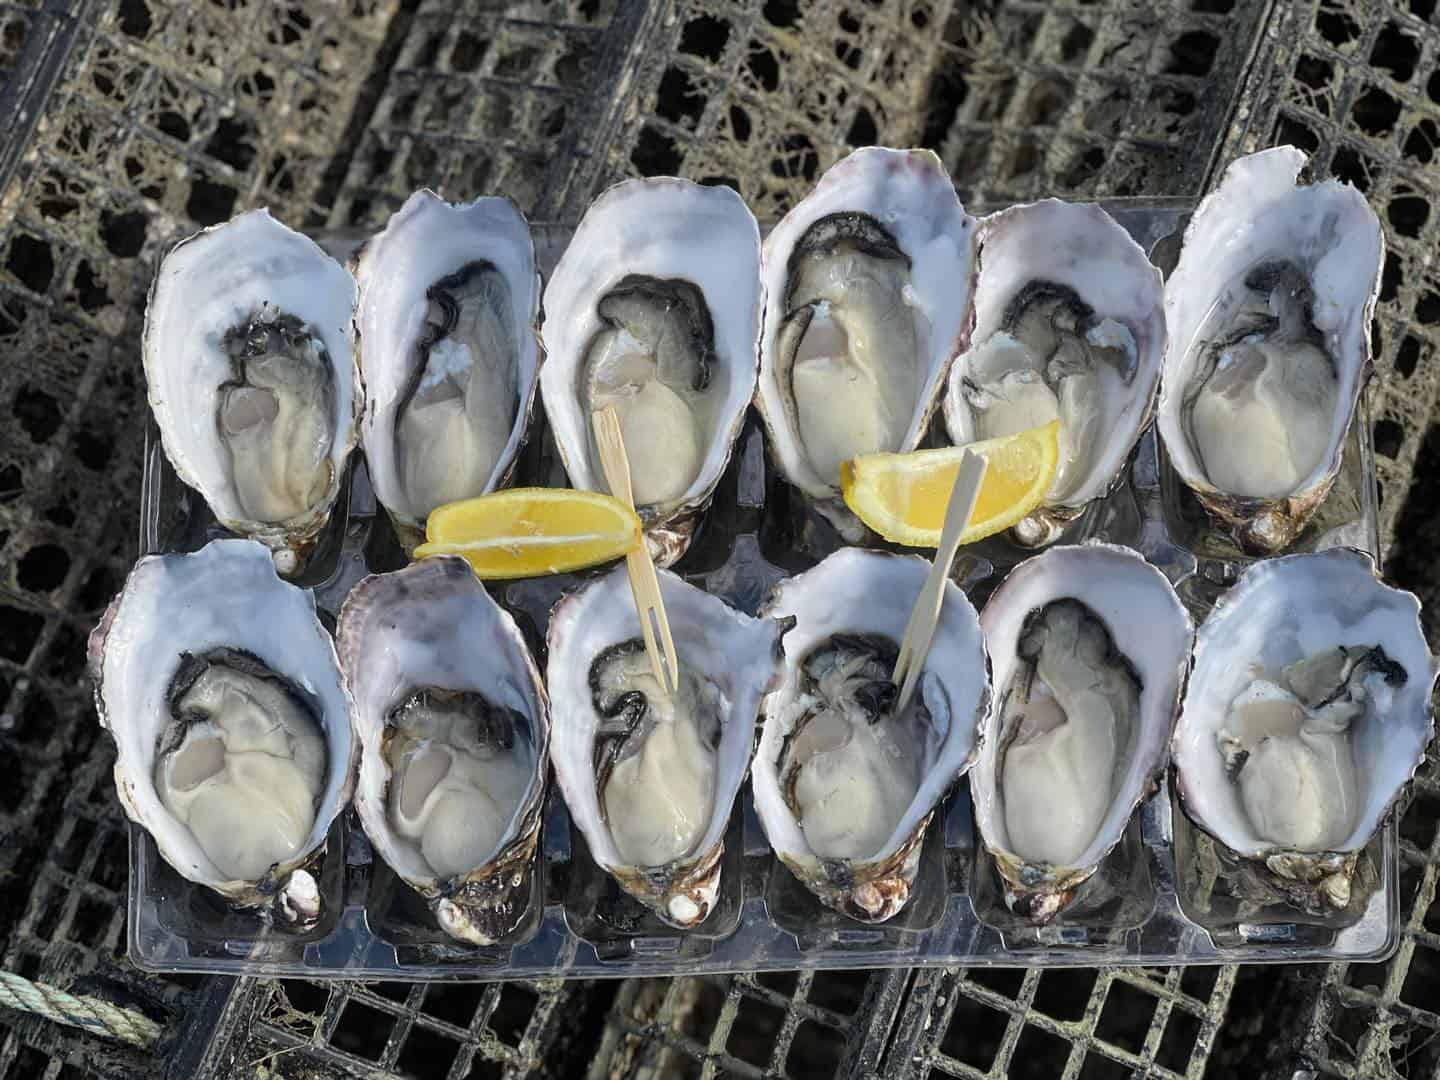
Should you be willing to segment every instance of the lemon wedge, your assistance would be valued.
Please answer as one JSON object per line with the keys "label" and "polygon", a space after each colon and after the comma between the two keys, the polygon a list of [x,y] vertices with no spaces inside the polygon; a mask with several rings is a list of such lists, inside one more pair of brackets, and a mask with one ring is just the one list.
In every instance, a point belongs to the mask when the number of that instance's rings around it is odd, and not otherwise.
{"label": "lemon wedge", "polygon": [[465,558],[480,579],[511,579],[569,572],[624,557],[642,542],[641,522],[633,510],[617,499],[601,493],[566,489],[516,488],[438,506],[426,519],[426,542],[415,549],[415,558],[451,553]]}
{"label": "lemon wedge", "polygon": [[948,501],[962,457],[967,449],[983,456],[988,465],[969,524],[962,535],[961,543],[971,543],[1015,525],[1041,504],[1053,481],[1058,463],[1058,420],[1015,434],[960,446],[898,454],[863,455],[841,465],[841,483],[844,500],[866,525],[891,542],[917,547],[938,547]]}

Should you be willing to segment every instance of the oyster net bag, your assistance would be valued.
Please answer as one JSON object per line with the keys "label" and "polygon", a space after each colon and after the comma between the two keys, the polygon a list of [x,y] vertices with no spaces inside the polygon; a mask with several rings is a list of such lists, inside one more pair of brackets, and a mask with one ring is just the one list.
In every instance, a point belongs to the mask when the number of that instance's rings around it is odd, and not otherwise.
{"label": "oyster net bag", "polygon": [[166,1037],[147,1054],[15,1012],[0,1013],[0,1078],[231,1076],[259,1065],[278,1076],[522,1076],[543,1062],[553,1075],[958,1076],[1252,1075],[1267,1064],[1337,1076],[1423,1075],[1437,1068],[1440,948],[1434,901],[1440,785],[1428,765],[1401,825],[1405,935],[1398,957],[1372,969],[981,972],[761,975],[573,985],[375,986],[141,976],[124,963],[125,834],[83,673],[83,638],[133,560],[145,407],[136,344],[157,255],[177,236],[259,204],[301,229],[373,227],[421,184],[455,196],[504,190],[536,220],[573,219],[602,186],[625,175],[671,172],[734,183],[763,219],[778,216],[848,147],[873,142],[936,147],[971,204],[1045,196],[1197,195],[1229,157],[1281,140],[1312,150],[1317,168],[1361,184],[1386,223],[1391,252],[1375,328],[1379,388],[1375,425],[1392,574],[1432,598],[1437,441],[1428,438],[1440,337],[1440,277],[1427,258],[1437,247],[1440,26],[1433,1],[1316,3],[851,0],[482,2],[206,0],[0,0],[0,777],[0,967],[138,1008],[165,1024]]}

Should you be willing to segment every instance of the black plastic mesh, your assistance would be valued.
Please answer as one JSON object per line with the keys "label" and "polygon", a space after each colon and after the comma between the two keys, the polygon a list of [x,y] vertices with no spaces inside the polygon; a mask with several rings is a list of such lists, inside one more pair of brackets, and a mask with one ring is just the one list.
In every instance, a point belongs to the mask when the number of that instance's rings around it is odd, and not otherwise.
{"label": "black plastic mesh", "polygon": [[13,1013],[0,1014],[0,1080],[100,1076],[288,1076],[550,1075],[987,1076],[1257,1075],[1258,1062],[1352,1077],[1433,1072],[1440,920],[1432,917],[1440,788],[1428,778],[1403,822],[1407,933],[1400,957],[1374,970],[1045,973],[886,973],[499,987],[325,987],[312,983],[141,978],[123,963],[123,833],[83,676],[82,639],[134,556],[143,404],[136,343],[154,259],[169,239],[258,204],[298,227],[373,226],[422,183],[455,196],[507,191],[536,218],[573,218],[603,185],[628,174],[672,172],[735,183],[763,218],[775,218],[851,145],[924,143],[940,150],[967,201],[992,203],[1038,195],[1198,194],[1230,156],[1284,139],[1316,150],[1318,167],[1363,184],[1385,219],[1392,250],[1377,326],[1381,395],[1374,436],[1381,459],[1386,529],[1399,537],[1393,566],[1413,588],[1440,582],[1427,546],[1440,505],[1423,479],[1440,467],[1440,439],[1427,439],[1437,377],[1431,359],[1440,340],[1440,271],[1435,271],[1440,36],[1433,3],[1037,0],[607,0],[303,2],[299,0],[0,0],[0,777],[0,965],[33,977],[132,1000],[168,1024],[170,1040],[148,1056]]}
{"label": "black plastic mesh", "polygon": [[1191,3],[1136,4],[1123,0],[1024,2],[1001,5],[991,17],[964,6],[947,31],[946,61],[932,90],[924,137],[936,144],[963,195],[982,202],[1003,203],[1055,194],[1077,196],[1185,195],[1201,192],[1217,148],[1216,141],[1240,92],[1251,45],[1268,5],[1234,0],[1197,0]]}
{"label": "black plastic mesh", "polygon": [[1142,969],[1103,971],[1085,969],[1029,970],[966,970],[921,973],[907,1003],[886,1076],[910,1078],[1040,1076],[1060,1078],[1126,1077],[1199,1078],[1205,1075],[1211,1046],[1225,1017],[1236,974],[1235,967],[1178,969],[1150,973]]}

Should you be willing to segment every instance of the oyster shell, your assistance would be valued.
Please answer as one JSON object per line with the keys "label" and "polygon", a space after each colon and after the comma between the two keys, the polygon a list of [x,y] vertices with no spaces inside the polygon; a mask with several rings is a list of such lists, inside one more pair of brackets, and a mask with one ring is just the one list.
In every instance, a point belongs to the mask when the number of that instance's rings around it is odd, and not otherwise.
{"label": "oyster shell", "polygon": [[316,617],[312,595],[279,579],[267,548],[246,539],[215,540],[196,553],[141,557],[89,639],[88,656],[100,720],[116,742],[115,784],[128,817],[151,833],[161,856],[185,878],[215,891],[239,908],[260,908],[281,922],[306,926],[318,920],[322,904],[315,875],[331,825],[351,796],[356,748],[332,640]]}
{"label": "oyster shell", "polygon": [[964,319],[970,297],[973,227],[939,158],[932,151],[867,148],[855,151],[828,170],[810,193],[777,224],[765,240],[762,272],[766,299],[757,405],[765,423],[772,455],[781,473],[812,500],[850,542],[859,541],[865,530],[840,499],[840,464],[861,453],[914,450],[926,432],[952,358],[964,342]]}
{"label": "oyster shell", "polygon": [[695,927],[711,913],[718,890],[724,837],[735,799],[749,767],[760,700],[778,677],[782,623],[749,617],[666,571],[658,575],[680,667],[680,690],[668,699],[653,676],[624,565],[564,597],[550,617],[547,675],[555,717],[550,759],[571,814],[597,864],[668,924],[681,928]]}
{"label": "oyster shell", "polygon": [[1164,292],[1169,339],[1157,426],[1173,466],[1209,512],[1229,527],[1242,547],[1265,554],[1287,547],[1323,500],[1339,469],[1345,437],[1369,366],[1369,328],[1379,285],[1384,243],[1378,219],[1360,192],[1334,180],[1297,185],[1307,155],[1292,147],[1279,147],[1236,160],[1227,170],[1217,190],[1202,202],[1186,231],[1183,249]]}
{"label": "oyster shell", "polygon": [[948,580],[938,628],[912,703],[900,718],[892,714],[897,690],[890,679],[910,613],[928,574],[928,563],[915,557],[842,548],[808,571],[779,584],[761,614],[796,623],[787,634],[783,680],[764,703],[764,726],[753,766],[753,787],[759,819],[778,858],[827,906],[865,922],[889,920],[906,905],[917,870],[924,833],[939,803],[976,757],[979,726],[989,704],[989,673],[978,619],[966,596]]}
{"label": "oyster shell", "polygon": [[349,273],[307,238],[283,226],[261,208],[182,240],[161,262],[147,304],[143,348],[148,395],[166,453],[180,478],[203,496],[222,526],[271,547],[280,573],[293,574],[327,520],[340,491],[346,461],[356,442],[356,422],[361,405],[351,348],[355,285]]}
{"label": "oyster shell", "polygon": [[492,945],[514,931],[526,915],[541,821],[549,736],[548,704],[538,670],[512,617],[497,605],[460,557],[439,556],[360,581],[348,595],[340,614],[336,640],[362,750],[354,807],[378,856],[429,902],[441,927],[452,936],[479,945]]}
{"label": "oyster shell", "polygon": [[1265,869],[1291,902],[1314,913],[1347,906],[1356,853],[1366,845],[1420,763],[1434,729],[1430,700],[1437,672],[1419,621],[1419,602],[1413,595],[1381,584],[1369,556],[1346,548],[1256,562],[1216,605],[1198,632],[1193,666],[1173,742],[1177,789],[1186,814],[1225,848]]}
{"label": "oyster shell", "polygon": [[1016,541],[1032,546],[1048,542],[1092,500],[1107,494],[1151,418],[1166,340],[1160,273],[1126,231],[1099,206],[1050,200],[1010,208],[983,219],[978,230],[978,270],[969,343],[951,369],[943,408],[951,441],[960,444],[1012,434],[1060,419],[1060,455],[1055,478],[1041,507],[1012,530]]}
{"label": "oyster shell", "polygon": [[755,389],[760,311],[759,234],[754,218],[735,191],[670,178],[624,181],[600,195],[583,217],[546,288],[542,334],[548,358],[541,376],[541,391],[549,420],[570,480],[576,488],[607,491],[592,430],[591,412],[609,404],[617,410],[629,460],[634,497],[652,555],[664,567],[681,556],[726,466]]}
{"label": "oyster shell", "polygon": [[1122,837],[1137,805],[1154,790],[1164,769],[1181,683],[1190,657],[1192,621],[1164,575],[1131,550],[1106,544],[1057,547],[1017,565],[987,603],[980,617],[991,657],[996,698],[989,733],[970,779],[978,830],[1002,877],[1005,902],[1014,912],[1042,924],[1060,912]]}
{"label": "oyster shell", "polygon": [[356,315],[358,357],[364,379],[366,406],[361,431],[371,483],[409,549],[421,539],[427,514],[441,504],[489,492],[506,482],[522,444],[534,399],[540,361],[537,330],[540,288],[529,229],[523,216],[508,199],[488,196],[463,205],[450,204],[429,190],[417,191],[362,250],[354,267],[360,298]]}

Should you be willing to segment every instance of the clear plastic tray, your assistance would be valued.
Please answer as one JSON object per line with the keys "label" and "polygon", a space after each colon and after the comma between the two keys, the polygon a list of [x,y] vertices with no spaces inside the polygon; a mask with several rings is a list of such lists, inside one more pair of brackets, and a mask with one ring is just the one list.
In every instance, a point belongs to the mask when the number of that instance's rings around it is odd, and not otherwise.
{"label": "clear plastic tray", "polygon": [[[967,784],[957,784],[929,830],[912,900],[896,918],[881,926],[864,925],[822,907],[771,854],[745,788],[729,826],[717,908],[698,929],[682,933],[661,924],[594,865],[552,784],[529,917],[508,943],[486,949],[460,945],[441,933],[424,904],[377,859],[351,811],[332,830],[320,880],[326,911],[317,927],[300,935],[271,927],[254,914],[230,912],[214,895],[185,881],[160,859],[147,833],[133,825],[130,832],[129,955],[139,967],[150,971],[416,980],[656,976],[713,972],[946,965],[1160,965],[1233,962],[1374,961],[1390,954],[1399,939],[1397,827],[1390,818],[1362,856],[1353,908],[1326,922],[1268,903],[1262,887],[1222,852],[1173,805],[1167,781],[1137,812],[1124,839],[1060,918],[1036,930],[1004,910],[993,865],[976,840]],[[752,416],[693,545],[675,570],[744,611],[754,612],[776,580],[809,567],[838,545],[838,538],[768,466],[763,431]],[[1153,432],[1147,432],[1116,488],[1069,525],[1061,543],[1103,538],[1134,547],[1166,572],[1198,622],[1248,562],[1212,524],[1166,463]],[[404,560],[386,515],[378,510],[359,454],[337,510],[300,582],[311,589],[329,626],[348,589],[364,574],[399,568]],[[1346,545],[1377,552],[1376,495],[1366,402],[1362,402],[1338,482],[1292,551]],[[225,532],[171,470],[152,427],[144,473],[142,551],[192,551]],[[1104,204],[1165,270],[1174,258],[1190,202],[1134,200]],[[496,589],[541,657],[547,613],[575,576],[515,582]],[[1029,554],[998,537],[962,550],[955,574],[979,608],[1009,567]],[[539,419],[520,464],[518,482],[564,486],[566,478]],[[548,271],[569,235],[562,226],[535,228],[540,266]]]}

